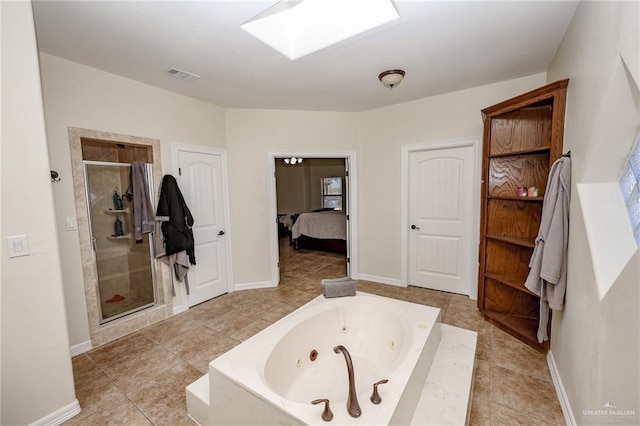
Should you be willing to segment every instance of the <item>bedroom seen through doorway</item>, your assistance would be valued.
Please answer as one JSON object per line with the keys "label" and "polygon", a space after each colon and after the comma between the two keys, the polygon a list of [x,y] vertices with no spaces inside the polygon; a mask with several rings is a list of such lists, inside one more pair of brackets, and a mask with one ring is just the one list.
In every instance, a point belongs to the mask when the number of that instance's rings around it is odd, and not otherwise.
{"label": "bedroom seen through doorway", "polygon": [[304,158],[303,157],[274,158],[274,168],[278,247],[279,284],[296,283],[315,294],[319,292],[321,279],[339,277],[348,275],[347,255],[348,251],[348,212],[349,208],[347,158]]}

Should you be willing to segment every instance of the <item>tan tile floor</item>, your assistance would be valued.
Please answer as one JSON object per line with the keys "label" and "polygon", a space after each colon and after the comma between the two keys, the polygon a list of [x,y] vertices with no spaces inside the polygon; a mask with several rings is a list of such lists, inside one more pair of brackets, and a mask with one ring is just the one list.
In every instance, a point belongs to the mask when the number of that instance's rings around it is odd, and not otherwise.
{"label": "tan tile floor", "polygon": [[[334,254],[301,250],[295,253],[283,238],[281,246],[281,285],[277,288],[242,291],[224,295],[194,307],[187,311],[108,344],[73,358],[73,364],[76,393],[82,409],[81,413],[65,423],[71,425],[194,425],[186,412],[185,387],[206,372],[210,361],[320,294],[319,279],[345,276],[344,257]],[[360,281],[358,290],[441,308],[442,322],[478,331],[478,347],[470,425],[563,425],[564,421],[544,355],[532,349],[485,321],[472,300],[463,296],[414,287],[402,288]]]}

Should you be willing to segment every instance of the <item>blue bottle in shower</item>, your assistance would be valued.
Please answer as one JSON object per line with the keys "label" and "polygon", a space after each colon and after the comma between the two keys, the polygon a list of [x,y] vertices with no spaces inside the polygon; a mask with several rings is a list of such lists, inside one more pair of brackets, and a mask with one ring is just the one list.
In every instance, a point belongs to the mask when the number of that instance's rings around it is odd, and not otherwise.
{"label": "blue bottle in shower", "polygon": [[114,234],[116,237],[124,235],[123,224],[121,220],[117,217],[114,223]]}

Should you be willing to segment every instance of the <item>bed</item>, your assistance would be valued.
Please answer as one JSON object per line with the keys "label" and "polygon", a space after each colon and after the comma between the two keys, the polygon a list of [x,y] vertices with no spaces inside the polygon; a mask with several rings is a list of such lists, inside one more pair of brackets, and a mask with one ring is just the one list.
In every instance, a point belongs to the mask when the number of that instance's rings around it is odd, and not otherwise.
{"label": "bed", "polygon": [[292,245],[295,250],[306,249],[333,252],[346,254],[346,216],[343,211],[331,210],[308,212],[299,214],[295,219],[291,231]]}

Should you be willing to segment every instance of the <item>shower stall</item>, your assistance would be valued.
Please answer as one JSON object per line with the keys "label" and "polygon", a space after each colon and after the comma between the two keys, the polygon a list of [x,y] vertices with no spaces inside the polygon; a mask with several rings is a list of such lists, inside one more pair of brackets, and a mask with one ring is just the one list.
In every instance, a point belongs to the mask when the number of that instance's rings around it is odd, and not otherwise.
{"label": "shower stall", "polygon": [[[143,234],[142,243],[137,243],[134,234],[133,197],[131,181],[131,164],[126,163],[95,161],[83,161],[90,235],[92,244],[93,264],[97,286],[96,291],[100,311],[99,320],[101,325],[129,314],[154,307],[160,299],[156,285],[156,275],[153,251],[153,234]],[[155,200],[152,178],[148,178],[150,200]],[[147,177],[153,176],[151,164],[146,163]]]}

